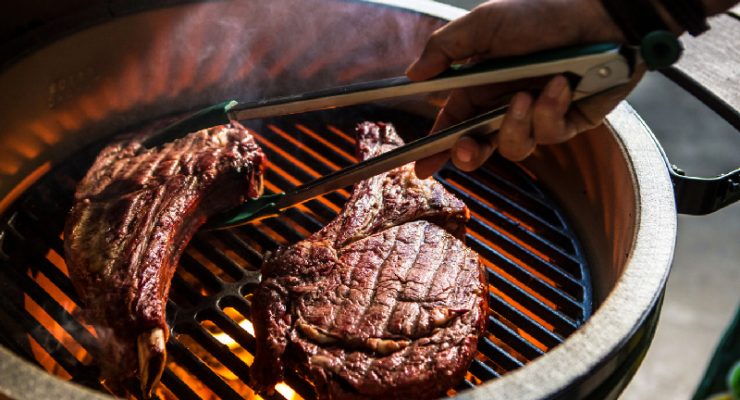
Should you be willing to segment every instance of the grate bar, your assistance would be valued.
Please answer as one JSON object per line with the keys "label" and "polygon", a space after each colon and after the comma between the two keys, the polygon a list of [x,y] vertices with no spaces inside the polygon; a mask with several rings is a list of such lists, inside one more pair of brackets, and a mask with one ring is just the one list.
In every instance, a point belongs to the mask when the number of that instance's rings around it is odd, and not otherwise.
{"label": "grate bar", "polygon": [[547,251],[542,251],[554,258],[560,263],[565,263],[569,264],[570,268],[579,268],[578,262],[574,257],[561,247],[544,238],[543,233],[536,233],[524,227],[519,223],[511,219],[496,209],[489,207],[473,196],[466,192],[443,180],[443,184],[449,190],[453,192],[457,195],[464,198],[466,204],[472,210],[482,215],[496,224],[504,227],[508,227],[507,231],[511,233],[516,237],[521,240],[532,245],[540,250],[544,247]]}
{"label": "grate bar", "polygon": [[[491,238],[492,242],[499,243],[501,248],[542,274],[555,281],[560,283],[568,292],[582,294],[582,289],[577,278],[555,265],[542,259],[542,258],[521,246],[495,229],[485,225],[479,221],[474,219],[468,223],[468,228],[484,237]],[[504,257],[501,253],[491,247],[491,251],[499,253],[499,257]]]}
{"label": "grate bar", "polygon": [[305,149],[303,146],[299,146],[283,137],[275,128],[280,129],[269,123],[270,129],[274,133],[270,135],[270,141],[284,151],[294,155],[299,159],[312,159],[311,168],[321,175],[326,175],[337,169],[338,165],[329,165],[319,157],[323,157],[324,152],[318,157]]}
{"label": "grate bar", "polygon": [[499,314],[516,325],[520,327],[525,331],[529,333],[548,348],[552,348],[564,340],[561,336],[549,330],[520,311],[496,295],[489,292],[489,306],[493,311],[494,314]]}
{"label": "grate bar", "polygon": [[191,255],[186,252],[184,252],[180,258],[178,267],[183,269],[197,278],[199,283],[200,283],[211,293],[217,293],[223,290],[224,286],[223,282],[214,275],[212,274],[210,270],[199,262]]}
{"label": "grate bar", "polygon": [[[0,297],[0,320],[4,329],[0,330],[0,337],[3,341],[3,345],[6,345],[19,354],[30,361],[35,362],[34,358],[28,343],[17,339],[22,335],[25,330],[23,322],[19,315],[25,313],[18,309],[16,305],[11,302],[7,297]],[[7,283],[4,280],[0,283]]]}
{"label": "grate bar", "polygon": [[285,211],[284,215],[295,221],[300,224],[306,229],[310,232],[315,232],[322,228],[326,224],[323,224],[315,219],[305,214],[300,212],[296,208],[292,208]]}
{"label": "grate bar", "polygon": [[466,379],[463,380],[463,381],[454,388],[455,392],[461,392],[469,389],[473,389],[476,387],[475,384]]}
{"label": "grate bar", "polygon": [[89,331],[85,328],[70,314],[40,287],[35,281],[31,280],[28,276],[17,273],[14,268],[7,267],[3,267],[3,275],[19,284],[25,290],[23,291],[40,306],[61,326],[88,352],[94,348],[96,340]]}
{"label": "grate bar", "polygon": [[227,307],[231,307],[235,309],[241,314],[246,317],[251,317],[251,300],[244,297],[229,296],[224,299],[220,305],[222,310]]}
{"label": "grate bar", "polygon": [[4,307],[3,311],[20,323],[24,331],[33,338],[35,342],[43,348],[43,350],[51,356],[57,364],[73,377],[73,380],[78,380],[87,384],[85,377],[93,376],[97,376],[97,368],[84,365],[77,360],[44,326],[37,322],[35,318],[25,311],[21,305],[8,302],[3,302]]}
{"label": "grate bar", "polygon": [[492,342],[492,341],[485,337],[482,337],[478,344],[480,351],[488,356],[492,360],[507,370],[512,370],[525,365],[506,351]]}
{"label": "grate bar", "polygon": [[273,218],[261,221],[267,226],[277,233],[284,239],[283,243],[278,242],[277,244],[284,244],[295,243],[302,240],[304,237],[294,230],[286,223],[284,218]]}
{"label": "grate bar", "polygon": [[[463,174],[456,170],[446,166],[439,174],[444,181],[452,177],[456,180],[461,182],[462,186],[469,188],[477,193],[479,193],[500,209],[505,210],[520,219],[531,225],[540,227],[542,234],[553,238],[555,242],[564,243],[570,247],[570,242],[562,228],[553,224],[559,221],[556,215],[550,207],[544,207],[538,196],[533,196],[520,188],[497,176],[491,174],[489,179],[494,182],[496,186],[510,187],[514,188],[528,200],[542,206],[542,210],[530,210],[534,207],[526,207],[495,188],[484,184],[480,181],[474,179],[469,175]],[[473,173],[479,173],[480,169]]]}
{"label": "grate bar", "polygon": [[[297,180],[301,182],[308,182],[318,177],[309,173],[302,169],[297,165],[291,163],[269,148],[266,146],[262,149],[272,163],[279,166]],[[342,197],[337,192],[334,192],[323,195],[326,199],[337,207],[343,203]],[[260,144],[267,144],[263,140]]]}
{"label": "grate bar", "polygon": [[513,331],[505,324],[492,316],[488,316],[488,330],[495,336],[511,346],[517,352],[525,357],[530,361],[544,354],[543,351]]}
{"label": "grate bar", "polygon": [[207,332],[199,325],[191,324],[189,328],[180,332],[189,336],[204,348],[204,349],[244,382],[249,382],[249,367],[241,360],[232,353],[227,346],[215,339],[212,335]]}
{"label": "grate bar", "polygon": [[344,167],[356,162],[357,159],[354,155],[356,150],[345,151],[336,146],[336,140],[333,144],[315,132],[322,131],[323,136],[332,135],[336,135],[331,130],[323,129],[312,129],[302,124],[298,123],[294,125],[301,133],[295,136],[299,136],[301,142],[312,148],[321,149],[320,153],[341,167]]}
{"label": "grate bar", "polygon": [[517,300],[520,304],[536,314],[555,327],[555,331],[563,335],[567,335],[574,331],[577,327],[575,322],[565,315],[549,307],[516,285],[505,279],[500,275],[494,271],[488,270],[489,283],[501,291],[508,296]]}
{"label": "grate bar", "polygon": [[249,262],[251,269],[257,269],[262,263],[262,255],[250,246],[236,234],[234,230],[223,230],[209,233],[216,236],[232,250],[236,252],[239,256]]}
{"label": "grate bar", "polygon": [[161,382],[174,394],[181,400],[201,400],[201,398],[188,386],[179,378],[168,368],[166,368],[161,378]]}
{"label": "grate bar", "polygon": [[[506,162],[491,162],[489,161],[471,175],[484,177],[507,189],[511,193],[516,193],[517,196],[524,196],[530,201],[538,203],[542,206],[541,210],[546,210],[543,214],[555,216],[551,206],[542,191],[534,181],[514,163]],[[494,157],[502,160],[500,155],[494,153]]]}
{"label": "grate bar", "polygon": [[240,265],[234,260],[226,255],[221,249],[224,246],[218,246],[211,242],[212,240],[216,240],[216,236],[210,236],[207,241],[206,235],[200,235],[188,245],[195,249],[236,282],[244,277],[244,271]]}
{"label": "grate bar", "polygon": [[503,205],[512,203],[516,206],[510,210],[523,219],[532,218],[532,222],[539,221],[550,226],[552,231],[568,236],[566,230],[556,212],[548,203],[541,191],[534,187],[525,179],[520,178],[518,173],[510,172],[508,167],[501,171],[490,170],[490,163],[469,174],[471,179],[474,190],[482,189],[481,194],[490,195],[494,192],[499,194]]}
{"label": "grate bar", "polygon": [[44,274],[55,286],[61,290],[63,294],[76,304],[82,304],[72,284],[68,277],[53,264],[45,258],[42,259],[36,259],[34,265],[36,269]]}
{"label": "grate bar", "polygon": [[478,359],[474,359],[469,367],[469,371],[476,377],[484,381],[491,380],[500,377],[500,374],[480,360]]}
{"label": "grate bar", "polygon": [[571,316],[578,316],[573,319],[580,319],[583,315],[583,310],[581,304],[577,302],[572,296],[546,282],[518,264],[502,256],[497,252],[489,248],[475,237],[467,236],[468,245],[477,252],[486,254],[486,258],[507,273],[521,282],[525,282],[529,288],[561,307]]}
{"label": "grate bar", "polygon": [[207,320],[213,322],[217,326],[225,333],[250,353],[254,354],[256,350],[256,343],[255,339],[233,320],[221,312],[213,311],[206,313],[208,314],[203,316],[203,320]]}
{"label": "grate bar", "polygon": [[198,358],[192,353],[182,344],[173,337],[171,337],[167,344],[167,351],[169,355],[191,373],[195,375],[213,391],[219,398],[229,400],[233,399],[238,400],[243,398],[236,392],[206,365],[202,360]]}

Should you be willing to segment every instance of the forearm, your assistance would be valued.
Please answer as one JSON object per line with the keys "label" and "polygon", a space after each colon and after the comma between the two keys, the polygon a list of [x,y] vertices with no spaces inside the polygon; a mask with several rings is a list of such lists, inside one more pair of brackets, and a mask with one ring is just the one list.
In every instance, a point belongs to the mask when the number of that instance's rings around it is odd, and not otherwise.
{"label": "forearm", "polygon": [[[679,25],[659,0],[650,0],[651,3],[655,8],[659,16],[671,31],[678,36],[684,33],[685,29]],[[736,0],[701,0],[707,16],[712,16],[728,10],[739,1]]]}
{"label": "forearm", "polygon": [[728,10],[735,5],[738,4],[738,0],[703,0],[702,2],[704,5],[708,16],[715,15]]}

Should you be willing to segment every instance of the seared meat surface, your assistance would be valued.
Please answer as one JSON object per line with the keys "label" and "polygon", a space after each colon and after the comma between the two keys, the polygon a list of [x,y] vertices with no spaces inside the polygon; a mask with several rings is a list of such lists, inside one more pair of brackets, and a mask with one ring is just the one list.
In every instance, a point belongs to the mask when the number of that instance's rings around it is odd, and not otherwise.
{"label": "seared meat surface", "polygon": [[[279,249],[267,258],[262,268],[263,279],[253,298],[252,313],[257,340],[256,359],[250,370],[253,387],[267,392],[282,378],[285,368],[295,370],[314,384],[319,398],[332,399],[377,398],[428,398],[438,396],[462,379],[475,353],[478,340],[483,331],[486,311],[484,274],[478,256],[461,241],[468,212],[464,204],[432,179],[420,180],[413,173],[413,163],[356,184],[352,195],[337,218],[304,241]],[[357,129],[360,156],[365,160],[403,144],[391,125],[363,123]]]}
{"label": "seared meat surface", "polygon": [[149,135],[143,133],[118,140],[103,149],[86,175],[77,187],[73,206],[65,225],[65,252],[71,280],[86,307],[85,317],[95,327],[101,343],[95,358],[100,361],[102,374],[107,386],[115,391],[122,381],[138,370],[143,392],[148,393],[158,381],[165,364],[165,344],[170,333],[165,321],[165,309],[171,280],[180,255],[197,229],[211,215],[235,206],[249,197],[258,197],[262,191],[262,174],[266,165],[263,153],[248,131],[237,123],[196,132],[174,142],[149,150],[142,147],[140,142]]}

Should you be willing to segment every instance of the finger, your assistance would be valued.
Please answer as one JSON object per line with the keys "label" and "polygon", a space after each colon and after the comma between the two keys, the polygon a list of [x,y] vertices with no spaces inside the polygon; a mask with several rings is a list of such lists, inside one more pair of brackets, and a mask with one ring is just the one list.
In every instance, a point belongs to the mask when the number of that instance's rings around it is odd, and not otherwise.
{"label": "finger", "polygon": [[441,168],[449,160],[450,156],[450,151],[444,151],[417,161],[415,164],[415,171],[416,175],[419,179],[423,179],[427,178],[431,176]]}
{"label": "finger", "polygon": [[645,68],[643,64],[638,64],[631,80],[626,84],[618,86],[599,94],[577,102],[568,112],[567,118],[573,126],[574,125],[577,132],[581,132],[599,125],[607,114],[617,106],[631,91],[639,82],[645,72]]}
{"label": "finger", "polygon": [[432,128],[430,132],[435,132],[460,122],[474,115],[476,108],[471,102],[471,99],[466,91],[461,89],[452,91],[449,96],[444,107],[439,112]]}
{"label": "finger", "polygon": [[535,103],[533,108],[532,123],[535,142],[538,144],[550,144],[562,142],[571,138],[578,132],[570,120],[566,119],[566,115],[571,102],[571,91],[565,78],[559,75],[555,77],[547,84]]}
{"label": "finger", "polygon": [[498,150],[501,155],[506,158],[513,161],[521,161],[530,155],[535,149],[535,141],[532,135],[532,114],[531,110],[533,99],[529,93],[522,92],[515,95],[511,102],[510,108],[505,116],[498,134]]}
{"label": "finger", "polygon": [[496,148],[496,136],[492,134],[483,138],[474,138],[465,136],[459,139],[455,144],[451,152],[451,159],[456,168],[465,171],[472,171],[480,167],[492,154]]}
{"label": "finger", "polygon": [[446,69],[453,61],[466,59],[476,56],[477,50],[476,46],[481,41],[476,39],[476,29],[470,29],[477,25],[478,13],[470,13],[449,23],[436,31],[430,36],[421,55],[406,69],[406,75],[412,80],[424,80],[435,76]]}
{"label": "finger", "polygon": [[508,104],[515,93],[539,90],[548,82],[549,78],[538,77],[488,85],[453,90],[448,97],[444,106],[438,116],[432,131],[440,130],[486,111]]}

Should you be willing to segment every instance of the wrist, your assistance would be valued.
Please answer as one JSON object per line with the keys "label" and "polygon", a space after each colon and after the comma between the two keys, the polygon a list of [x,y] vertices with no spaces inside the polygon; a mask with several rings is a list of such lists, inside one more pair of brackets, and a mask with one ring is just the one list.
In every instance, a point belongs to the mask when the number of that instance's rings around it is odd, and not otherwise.
{"label": "wrist", "polygon": [[658,15],[668,28],[668,30],[672,33],[677,37],[684,33],[685,29],[684,29],[677,23],[659,0],[650,0],[651,5],[654,7]]}
{"label": "wrist", "polygon": [[626,43],[627,40],[623,32],[606,10],[601,1],[597,0],[576,0],[577,6],[583,10],[586,15],[581,19],[580,36],[582,42],[605,42]]}

